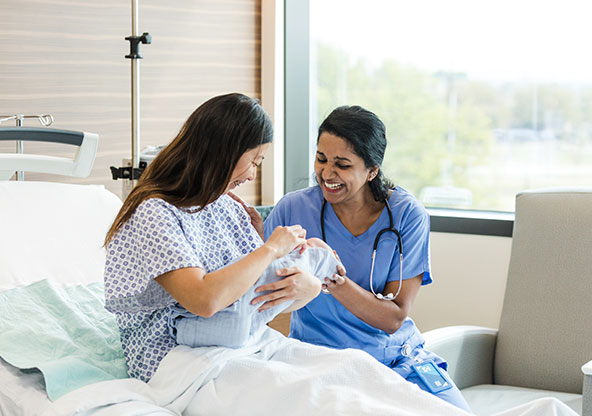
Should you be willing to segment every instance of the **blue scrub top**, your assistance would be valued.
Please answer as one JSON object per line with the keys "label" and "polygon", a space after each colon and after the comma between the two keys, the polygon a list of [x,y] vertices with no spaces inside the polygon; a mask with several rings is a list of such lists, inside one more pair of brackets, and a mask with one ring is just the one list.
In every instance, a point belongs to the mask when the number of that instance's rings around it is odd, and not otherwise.
{"label": "blue scrub top", "polygon": [[[364,350],[380,361],[392,367],[400,357],[401,345],[408,344],[414,349],[423,346],[423,338],[411,319],[407,319],[396,333],[390,334],[369,325],[353,315],[331,295],[322,293],[303,308],[292,313],[290,336],[310,343],[336,348],[355,348]],[[429,216],[424,207],[410,194],[399,186],[392,191],[388,202],[392,210],[394,227],[401,233],[403,248],[403,279],[410,279],[423,273],[423,285],[431,283],[429,248]],[[331,205],[327,202],[325,212],[325,231],[327,243],[336,250],[346,269],[348,277],[366,290],[370,290],[369,283],[372,250],[376,235],[381,229],[389,227],[389,217],[385,207],[376,222],[362,235],[354,236],[340,222]],[[322,238],[320,219],[323,196],[320,188],[316,186],[286,194],[276,205],[266,220],[264,226],[266,240],[277,226],[300,224],[307,232],[307,237]],[[373,279],[374,292],[382,292],[386,283],[399,280],[399,256],[396,235],[392,233],[383,233],[378,246]]]}

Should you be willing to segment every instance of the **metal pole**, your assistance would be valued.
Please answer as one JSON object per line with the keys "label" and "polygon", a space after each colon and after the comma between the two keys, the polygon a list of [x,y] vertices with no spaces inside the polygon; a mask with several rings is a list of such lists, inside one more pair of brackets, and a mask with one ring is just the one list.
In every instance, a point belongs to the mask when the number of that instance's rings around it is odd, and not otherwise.
{"label": "metal pole", "polygon": [[[47,127],[51,125],[54,120],[52,114],[25,115],[20,114],[13,115],[0,115],[0,123],[11,120],[15,120],[17,127],[22,127],[25,118],[37,118],[42,125]],[[24,140],[16,140],[16,154],[24,154]],[[24,181],[24,171],[17,171],[15,180],[20,181]]]}
{"label": "metal pole", "polygon": [[[24,152],[24,144],[22,140],[17,140],[16,145],[16,153],[21,154],[25,153]],[[23,121],[23,115],[20,114],[15,116],[16,118],[16,126],[18,127],[22,127]],[[22,171],[17,171],[16,174],[16,180],[19,181],[24,181],[24,172]]]}
{"label": "metal pole", "polygon": [[132,112],[131,117],[131,166],[125,166],[119,169],[111,166],[111,171],[114,179],[122,178],[131,181],[123,183],[123,196],[126,197],[135,185],[141,173],[140,169],[140,99],[140,75],[138,59],[142,59],[139,48],[140,43],[145,44],[151,44],[151,35],[146,32],[138,37],[138,0],[132,0],[132,8],[131,12],[132,22],[132,35],[124,38],[130,42],[130,53],[124,57],[131,59],[131,108]]}
{"label": "metal pole", "polygon": [[[132,140],[131,147],[131,162],[132,168],[131,181],[131,187],[135,186],[136,182],[134,175],[135,169],[139,168],[140,129],[139,116],[140,109],[139,92],[140,84],[139,63],[138,59],[131,59],[131,112],[131,136]],[[132,37],[138,36],[138,0],[132,0]]]}

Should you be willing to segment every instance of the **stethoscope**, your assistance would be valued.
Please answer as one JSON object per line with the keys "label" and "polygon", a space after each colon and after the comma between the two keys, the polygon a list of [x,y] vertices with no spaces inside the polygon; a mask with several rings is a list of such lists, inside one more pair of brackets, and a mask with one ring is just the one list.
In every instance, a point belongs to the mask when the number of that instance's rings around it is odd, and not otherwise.
{"label": "stethoscope", "polygon": [[[384,228],[378,232],[375,238],[373,246],[371,270],[370,275],[370,288],[375,297],[382,300],[394,300],[400,292],[402,283],[403,257],[403,249],[401,236],[398,230],[393,227],[393,221],[392,212],[387,200],[384,201],[389,217],[389,228]],[[397,292],[393,295],[392,293],[385,295],[381,293],[376,293],[373,288],[373,274],[377,249],[381,236],[388,232],[393,232],[397,237],[398,246],[400,255],[399,256],[399,283]],[[320,217],[322,239],[326,242],[324,219],[324,214],[327,201],[323,199]]]}

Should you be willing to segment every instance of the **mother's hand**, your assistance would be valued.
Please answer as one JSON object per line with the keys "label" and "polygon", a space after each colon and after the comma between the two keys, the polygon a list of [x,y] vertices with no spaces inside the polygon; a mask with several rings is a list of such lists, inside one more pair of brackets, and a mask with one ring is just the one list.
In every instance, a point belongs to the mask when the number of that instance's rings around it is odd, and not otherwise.
{"label": "mother's hand", "polygon": [[299,225],[294,225],[290,226],[277,226],[263,245],[272,249],[275,253],[276,259],[281,257],[287,254],[293,250],[306,244],[306,230]]}
{"label": "mother's hand", "polygon": [[264,294],[253,299],[252,304],[263,303],[259,308],[259,311],[263,311],[277,305],[292,300],[296,301],[288,310],[296,310],[305,305],[313,299],[320,293],[321,283],[319,279],[311,274],[297,267],[291,267],[277,270],[276,275],[285,277],[276,282],[260,286],[256,288],[255,292],[260,292],[271,291],[270,293]]}

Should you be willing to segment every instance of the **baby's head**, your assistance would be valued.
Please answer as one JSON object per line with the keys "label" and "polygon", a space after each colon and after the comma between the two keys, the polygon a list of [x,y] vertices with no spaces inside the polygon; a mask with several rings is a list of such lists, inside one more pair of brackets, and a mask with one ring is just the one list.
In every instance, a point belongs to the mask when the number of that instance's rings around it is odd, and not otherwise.
{"label": "baby's head", "polygon": [[342,263],[337,254],[328,244],[321,239],[312,237],[312,238],[307,239],[306,243],[306,247],[309,248],[321,248],[327,250],[332,253],[334,257],[338,260],[339,264],[339,268],[343,269],[343,274],[345,274],[345,268],[344,268]]}
{"label": "baby's head", "polygon": [[297,248],[299,254],[301,255],[306,252],[306,248],[319,248],[327,251],[332,254],[332,255],[337,261],[339,263],[337,267],[338,269],[334,272],[339,274],[339,269],[343,270],[343,274],[345,274],[345,269],[338,256],[336,252],[326,243],[321,239],[312,237],[307,239],[305,244]]}
{"label": "baby's head", "polygon": [[312,237],[306,240],[306,247],[310,248],[314,247],[319,248],[323,248],[328,250],[333,251],[331,247],[321,239]]}
{"label": "baby's head", "polygon": [[327,279],[328,279],[336,283],[339,281],[342,282],[344,281],[343,277],[346,273],[345,267],[343,265],[336,252],[325,242],[321,239],[317,238],[308,238],[305,244],[306,248],[320,248],[325,250],[329,252],[332,256],[327,255],[326,259],[333,258],[338,261],[335,263],[333,260],[333,269],[324,269],[325,273],[321,273],[321,274],[317,276],[323,284],[327,284]]}

